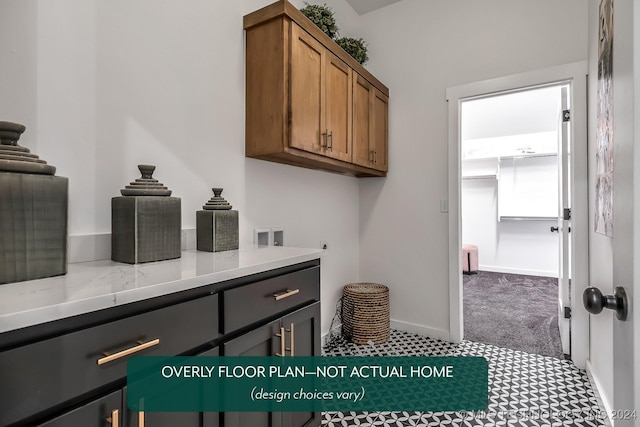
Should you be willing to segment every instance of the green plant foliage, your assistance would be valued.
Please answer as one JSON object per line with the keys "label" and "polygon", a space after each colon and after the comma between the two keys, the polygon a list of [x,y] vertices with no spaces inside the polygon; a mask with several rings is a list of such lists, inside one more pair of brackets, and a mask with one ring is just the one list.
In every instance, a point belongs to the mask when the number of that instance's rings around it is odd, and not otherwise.
{"label": "green plant foliage", "polygon": [[326,34],[333,40],[338,34],[339,29],[338,28],[334,16],[334,12],[326,4],[320,5],[309,4],[305,2],[305,7],[299,10],[308,18]]}
{"label": "green plant foliage", "polygon": [[336,43],[340,46],[350,55],[357,61],[361,64],[365,64],[369,58],[367,54],[367,43],[361,38],[356,39],[356,38],[343,37],[336,40]]}

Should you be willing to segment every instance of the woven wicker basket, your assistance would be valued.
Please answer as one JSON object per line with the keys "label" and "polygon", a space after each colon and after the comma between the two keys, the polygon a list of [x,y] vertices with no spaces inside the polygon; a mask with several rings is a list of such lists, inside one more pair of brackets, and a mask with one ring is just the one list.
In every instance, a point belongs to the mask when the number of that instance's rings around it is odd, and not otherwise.
{"label": "woven wicker basket", "polygon": [[376,344],[385,343],[390,337],[389,288],[383,285],[372,283],[354,283],[345,286],[343,291],[342,314],[342,325],[345,338],[356,344],[366,344],[371,341]]}

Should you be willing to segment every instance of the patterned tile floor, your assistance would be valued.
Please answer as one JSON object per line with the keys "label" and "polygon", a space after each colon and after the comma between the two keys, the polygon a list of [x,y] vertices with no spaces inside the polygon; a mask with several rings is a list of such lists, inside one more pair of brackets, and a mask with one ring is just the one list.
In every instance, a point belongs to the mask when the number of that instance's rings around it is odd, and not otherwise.
{"label": "patterned tile floor", "polygon": [[322,426],[339,427],[359,426],[363,427],[446,426],[608,426],[602,418],[604,413],[599,409],[596,398],[585,372],[575,367],[572,362],[469,341],[454,344],[400,331],[392,331],[390,341],[380,345],[355,345],[338,338],[329,343],[324,349],[325,356],[458,356],[469,355],[486,357],[489,365],[489,405],[486,411],[478,413],[444,412],[326,412],[322,414]]}

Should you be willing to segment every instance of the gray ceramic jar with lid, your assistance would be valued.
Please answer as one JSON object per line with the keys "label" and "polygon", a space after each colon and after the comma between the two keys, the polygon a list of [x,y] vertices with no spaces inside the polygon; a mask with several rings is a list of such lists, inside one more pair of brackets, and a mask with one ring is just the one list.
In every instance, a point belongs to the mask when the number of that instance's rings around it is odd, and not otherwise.
{"label": "gray ceramic jar with lid", "polygon": [[196,212],[197,242],[197,251],[219,252],[238,249],[239,245],[239,230],[238,211],[230,209],[233,207],[221,196],[223,188],[213,188],[214,196],[204,205],[202,210]]}
{"label": "gray ceramic jar with lid", "polygon": [[181,199],[176,197],[170,197],[172,192],[165,186],[152,176],[155,169],[154,165],[138,165],[141,176],[121,190],[122,197],[112,197],[112,261],[134,264],[178,258],[181,256]]}
{"label": "gray ceramic jar with lid", "polygon": [[67,270],[68,185],[68,178],[55,176],[56,168],[18,144],[19,139],[26,129],[24,125],[6,121],[0,121],[0,255],[0,284],[43,278],[66,274]]}

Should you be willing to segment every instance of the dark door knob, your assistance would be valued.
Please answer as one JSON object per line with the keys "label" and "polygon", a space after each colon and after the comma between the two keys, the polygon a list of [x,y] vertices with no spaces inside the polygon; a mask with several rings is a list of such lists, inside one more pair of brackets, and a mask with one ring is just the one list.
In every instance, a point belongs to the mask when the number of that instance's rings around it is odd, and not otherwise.
{"label": "dark door knob", "polygon": [[616,317],[620,320],[626,320],[628,311],[628,301],[623,287],[616,287],[614,295],[603,295],[599,289],[594,287],[588,287],[583,294],[583,305],[587,311],[593,314],[600,314],[604,308],[610,309],[616,311]]}
{"label": "dark door knob", "polygon": [[559,230],[559,228],[557,227],[551,226],[550,229],[551,232],[558,232]]}

